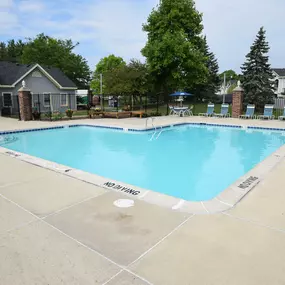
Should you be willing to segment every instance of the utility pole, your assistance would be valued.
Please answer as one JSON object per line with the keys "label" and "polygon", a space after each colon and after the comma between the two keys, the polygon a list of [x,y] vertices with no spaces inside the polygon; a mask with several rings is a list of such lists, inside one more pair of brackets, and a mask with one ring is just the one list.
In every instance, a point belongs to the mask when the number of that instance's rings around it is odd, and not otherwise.
{"label": "utility pole", "polygon": [[225,97],[226,93],[225,95],[226,91],[226,73],[224,73],[224,86],[223,90],[224,88],[223,93],[223,105],[225,102]]}
{"label": "utility pole", "polygon": [[101,107],[103,110],[103,103],[104,105],[103,99],[104,101],[103,94],[103,76],[101,72],[100,77],[100,91],[101,103]]}

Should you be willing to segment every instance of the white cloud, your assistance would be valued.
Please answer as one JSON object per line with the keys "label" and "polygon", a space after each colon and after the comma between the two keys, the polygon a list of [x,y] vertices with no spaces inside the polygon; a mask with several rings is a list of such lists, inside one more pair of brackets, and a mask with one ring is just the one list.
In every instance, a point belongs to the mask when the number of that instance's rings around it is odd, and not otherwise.
{"label": "white cloud", "polygon": [[44,3],[38,1],[28,0],[24,0],[19,2],[18,8],[21,13],[38,13],[44,11],[45,7]]}
{"label": "white cloud", "polygon": [[13,4],[13,0],[0,0],[0,9],[6,8],[10,8],[12,7],[14,3]]}
{"label": "white cloud", "polygon": [[11,35],[17,27],[18,23],[18,19],[16,15],[12,14],[7,11],[0,11],[0,36],[3,35]]}
{"label": "white cloud", "polygon": [[[63,38],[69,38],[80,42],[80,46],[75,49],[88,59],[92,69],[100,58],[113,53],[127,60],[131,58],[142,58],[140,51],[146,40],[146,35],[142,30],[142,23],[146,22],[148,15],[160,0],[89,0],[79,1],[57,0],[17,0],[18,6],[11,0],[0,0],[0,17],[0,35],[8,36],[12,38],[23,37],[32,37],[41,32]],[[237,2],[233,0],[196,0],[197,9],[203,13],[205,31],[210,47],[218,58],[221,70],[228,69],[234,69],[238,71],[245,58],[260,26],[265,26],[271,48],[270,59],[273,66],[285,67],[285,43],[283,36],[285,0],[241,0]]]}
{"label": "white cloud", "polygon": [[228,69],[234,69],[238,71],[245,59],[245,55],[249,52],[250,46],[253,42],[260,27],[264,26],[267,31],[267,38],[271,46],[270,59],[273,66],[281,66],[285,67],[285,54],[280,51],[285,49],[285,42],[282,38],[284,23],[285,1],[273,0],[274,1],[260,0],[239,0],[238,2],[233,0],[217,0],[213,1],[205,0],[196,0],[198,10],[202,11],[204,15],[204,24],[209,43],[212,49],[216,54],[219,60],[221,70]]}

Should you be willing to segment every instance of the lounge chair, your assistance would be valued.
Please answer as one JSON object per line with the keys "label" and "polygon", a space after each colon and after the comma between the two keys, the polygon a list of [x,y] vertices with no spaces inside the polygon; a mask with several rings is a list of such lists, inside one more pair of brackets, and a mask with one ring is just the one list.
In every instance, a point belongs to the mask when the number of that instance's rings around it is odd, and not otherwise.
{"label": "lounge chair", "polygon": [[260,119],[269,119],[267,120],[272,119],[272,120],[276,117],[273,115],[273,111],[274,105],[265,105],[264,110],[264,114],[257,117]]}
{"label": "lounge chair", "polygon": [[199,116],[204,116],[208,117],[213,115],[214,113],[214,104],[210,104],[212,103],[208,104],[207,111],[206,113],[199,113]]}
{"label": "lounge chair", "polygon": [[279,116],[278,119],[281,120],[285,120],[285,106],[283,110],[283,115]]}
{"label": "lounge chair", "polygon": [[138,115],[141,119],[145,113],[145,111],[141,110],[139,111],[131,111],[131,117],[136,116]]}
{"label": "lounge chair", "polygon": [[255,109],[255,105],[247,105],[247,107],[246,114],[244,115],[240,115],[240,118],[249,119],[255,119],[255,114],[254,116]]}
{"label": "lounge chair", "polygon": [[103,114],[102,114],[104,118],[115,118],[119,119],[120,118],[124,118],[131,117],[131,112],[122,111],[120,112],[103,112]]}
{"label": "lounge chair", "polygon": [[229,104],[222,104],[221,108],[221,112],[218,114],[215,113],[214,116],[219,117],[230,117],[230,115],[228,111],[229,111]]}

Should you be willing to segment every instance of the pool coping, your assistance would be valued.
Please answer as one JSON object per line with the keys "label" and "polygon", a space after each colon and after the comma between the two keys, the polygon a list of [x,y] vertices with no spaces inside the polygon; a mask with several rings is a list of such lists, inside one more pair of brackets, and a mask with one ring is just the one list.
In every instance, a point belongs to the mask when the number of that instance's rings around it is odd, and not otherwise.
{"label": "pool coping", "polygon": [[[119,192],[127,196],[153,204],[169,208],[173,210],[195,214],[210,214],[227,211],[232,208],[240,201],[254,188],[264,179],[267,174],[285,158],[285,144],[277,150],[224,190],[211,200],[203,201],[188,201],[178,198],[118,181],[111,179],[53,162],[23,153],[14,151],[8,148],[0,146],[0,153],[40,167],[48,169],[88,183],[104,188],[110,191],[114,191]],[[86,126],[88,127],[112,129],[129,132],[143,132],[169,128],[186,125],[192,125],[214,127],[226,127],[244,129],[250,129],[278,131],[285,131],[285,128],[271,128],[250,126],[232,125],[205,123],[190,123],[184,123],[168,124],[160,126],[156,128],[129,128],[83,124],[74,124],[59,126],[40,128],[36,128],[20,130],[0,131],[0,135],[55,129]]]}

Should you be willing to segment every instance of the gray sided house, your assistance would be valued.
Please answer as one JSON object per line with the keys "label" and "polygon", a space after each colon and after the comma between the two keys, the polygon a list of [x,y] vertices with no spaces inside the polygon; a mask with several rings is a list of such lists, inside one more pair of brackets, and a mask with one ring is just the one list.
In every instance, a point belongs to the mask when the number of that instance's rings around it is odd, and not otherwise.
{"label": "gray sided house", "polygon": [[27,65],[8,62],[0,61],[0,115],[11,115],[19,113],[18,96],[18,91],[22,86],[22,81],[24,80],[27,88],[31,89],[33,107],[42,113],[50,111],[54,112],[56,111],[65,112],[67,108],[76,109],[76,93],[77,87],[62,71],[57,68],[42,66],[38,64],[33,64]]}

